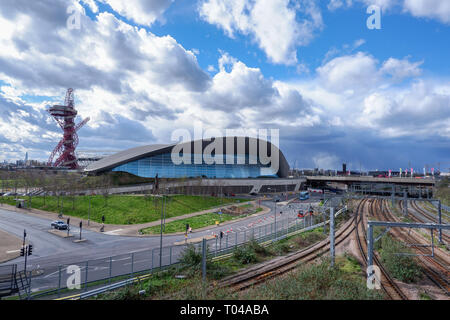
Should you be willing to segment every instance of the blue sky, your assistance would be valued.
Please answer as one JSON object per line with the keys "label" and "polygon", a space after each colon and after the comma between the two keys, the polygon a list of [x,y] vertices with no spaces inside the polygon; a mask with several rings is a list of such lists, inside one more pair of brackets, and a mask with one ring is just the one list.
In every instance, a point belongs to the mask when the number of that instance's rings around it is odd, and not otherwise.
{"label": "blue sky", "polygon": [[[22,0],[4,0],[0,5],[0,24],[4,31],[0,41],[0,161],[22,158],[27,150],[30,158],[45,160],[61,137],[60,129],[45,111],[50,104],[63,102],[66,88],[74,87],[79,121],[89,116],[92,120],[80,132],[80,150],[120,150],[144,144],[169,143],[173,129],[184,128],[192,132],[194,123],[201,123],[206,128],[222,130],[233,128],[275,128],[280,130],[280,146],[291,165],[337,169],[345,161],[351,169],[397,169],[410,163],[420,172],[425,165],[433,166],[450,160],[450,61],[450,3],[445,0],[243,0],[129,0],[42,0],[39,5]],[[366,25],[368,5],[378,5],[381,10],[381,30],[369,30]],[[67,28],[68,10],[71,5],[79,11],[80,29]]]}

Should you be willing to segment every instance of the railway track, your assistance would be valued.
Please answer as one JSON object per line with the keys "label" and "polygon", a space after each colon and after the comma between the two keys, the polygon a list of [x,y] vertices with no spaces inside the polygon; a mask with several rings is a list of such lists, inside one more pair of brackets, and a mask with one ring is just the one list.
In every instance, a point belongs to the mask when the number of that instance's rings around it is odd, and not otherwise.
{"label": "railway track", "polygon": [[[397,238],[407,243],[416,245],[412,246],[418,255],[419,264],[421,265],[423,273],[437,286],[447,295],[449,295],[450,286],[449,282],[450,276],[449,265],[450,267],[450,259],[449,254],[435,247],[434,253],[434,257],[429,256],[430,254],[429,250],[422,246],[428,244],[426,239],[414,230],[408,229],[408,231],[404,230],[404,228],[392,228],[391,233]],[[394,221],[399,222],[399,219],[392,213],[387,205],[383,205],[382,201],[377,200],[378,202],[379,209],[374,211],[376,218],[381,221]],[[382,207],[387,208],[384,211]]]}
{"label": "railway track", "polygon": [[[314,260],[330,250],[330,242],[328,238],[319,242],[304,249],[285,256],[276,258],[265,263],[249,268],[242,272],[224,279],[217,285],[220,287],[229,287],[236,291],[240,291],[286,273],[297,267],[299,263],[306,263]],[[355,217],[353,217],[344,224],[335,234],[335,247],[350,237],[355,227]]]}
{"label": "railway track", "polygon": [[[372,204],[375,200],[363,199],[358,205],[355,219],[356,227],[356,237],[360,253],[364,265],[367,269],[367,255],[368,251],[367,244],[367,238],[365,226],[367,224],[365,212],[365,206],[369,203],[369,208],[368,212],[371,214],[372,208]],[[386,270],[381,263],[378,258],[376,254],[373,254],[373,260],[374,264],[380,269],[381,273],[381,278],[380,280],[382,289],[389,298],[393,300],[407,300],[407,297]]]}
{"label": "railway track", "polygon": [[[411,205],[413,209],[426,218],[427,219],[421,219],[421,218],[414,215],[409,216],[415,221],[421,223],[439,223],[438,218],[434,215],[430,213],[426,210],[420,207],[415,201],[410,201]],[[450,237],[447,230],[443,230],[442,233],[442,239],[446,244],[450,244]],[[442,219],[442,223],[446,223],[444,219]]]}

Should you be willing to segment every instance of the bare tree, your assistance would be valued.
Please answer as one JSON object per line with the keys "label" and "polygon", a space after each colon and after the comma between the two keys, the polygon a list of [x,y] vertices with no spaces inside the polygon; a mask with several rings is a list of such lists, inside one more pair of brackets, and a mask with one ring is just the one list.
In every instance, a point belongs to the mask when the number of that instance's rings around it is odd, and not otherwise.
{"label": "bare tree", "polygon": [[112,181],[111,177],[107,174],[103,174],[105,175],[102,175],[100,180],[101,186],[101,193],[104,198],[105,202],[105,206],[109,205],[108,204],[108,199],[110,196],[110,190],[112,185]]}

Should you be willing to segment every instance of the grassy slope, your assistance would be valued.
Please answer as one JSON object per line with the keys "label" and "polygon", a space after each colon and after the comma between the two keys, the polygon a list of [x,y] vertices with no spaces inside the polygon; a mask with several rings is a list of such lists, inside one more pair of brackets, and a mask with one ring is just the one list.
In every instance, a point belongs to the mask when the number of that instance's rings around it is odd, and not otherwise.
{"label": "grassy slope", "polygon": [[[168,223],[166,223],[165,230],[164,234],[168,233],[183,232],[185,231],[186,224],[189,224],[192,229],[196,229],[204,227],[209,226],[215,225],[217,220],[220,223],[240,218],[247,216],[245,215],[235,216],[227,214],[219,214],[216,212],[201,215],[179,220]],[[160,233],[160,226],[156,226],[148,228],[141,230],[145,234]],[[255,213],[263,209],[257,208]]]}
{"label": "grassy slope", "polygon": [[[114,195],[107,198],[107,206],[103,196],[91,196],[91,212],[90,219],[97,222],[101,222],[102,215],[105,215],[105,223],[112,224],[139,224],[159,220],[161,215],[161,201],[157,201],[150,197],[147,201],[145,197],[137,196],[126,196]],[[242,201],[242,199],[236,199],[196,196],[177,195],[171,197],[166,206],[166,218],[169,218],[212,208],[216,206]],[[75,206],[72,210],[72,197],[64,197],[63,204],[64,204],[63,213],[65,215],[80,217],[84,219],[88,219],[89,205],[89,196],[80,196],[75,198]],[[32,207],[38,209],[54,212],[58,212],[57,197],[45,197],[46,205],[43,197],[32,197]],[[15,205],[13,197],[6,199],[0,196],[0,201]]]}

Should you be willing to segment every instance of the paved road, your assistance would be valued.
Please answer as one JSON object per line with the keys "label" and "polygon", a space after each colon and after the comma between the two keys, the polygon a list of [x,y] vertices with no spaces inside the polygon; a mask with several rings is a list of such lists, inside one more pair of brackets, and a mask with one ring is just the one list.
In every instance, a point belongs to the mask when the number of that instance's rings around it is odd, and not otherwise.
{"label": "paved road", "polygon": [[[78,227],[72,227],[71,232],[76,237],[70,238],[64,238],[48,232],[50,228],[50,220],[12,211],[5,210],[0,208],[0,228],[22,238],[24,228],[27,232],[27,240],[33,244],[33,255],[29,257],[27,266],[28,270],[39,270],[44,273],[32,278],[32,292],[57,287],[59,280],[59,268],[61,264],[62,286],[65,286],[67,276],[66,267],[73,264],[78,265],[82,272],[82,282],[87,277],[89,281],[107,278],[110,274],[110,265],[112,276],[144,270],[159,266],[159,257],[160,237],[128,237],[103,234],[87,230],[83,230],[82,238],[87,241],[76,243],[72,240],[78,239],[79,231]],[[209,241],[210,250],[214,250],[216,246],[224,248],[249,239],[252,231],[256,236],[270,233],[275,227],[274,203],[270,201],[264,201],[260,203],[272,209],[269,213],[217,227],[212,227],[202,231],[190,234],[189,238],[202,238],[221,231],[225,231],[225,236],[221,241],[214,239]],[[277,204],[277,230],[282,229],[287,224],[298,223],[296,216],[299,208],[306,210],[313,203],[317,203],[319,195],[313,195],[311,199],[301,202],[297,200],[286,206]],[[184,235],[165,236],[163,238],[163,245],[162,264],[166,265],[176,260],[185,246],[173,246],[174,242],[184,242]],[[23,256],[3,264],[18,263],[19,271],[23,269]],[[290,196],[291,201],[296,196]]]}

